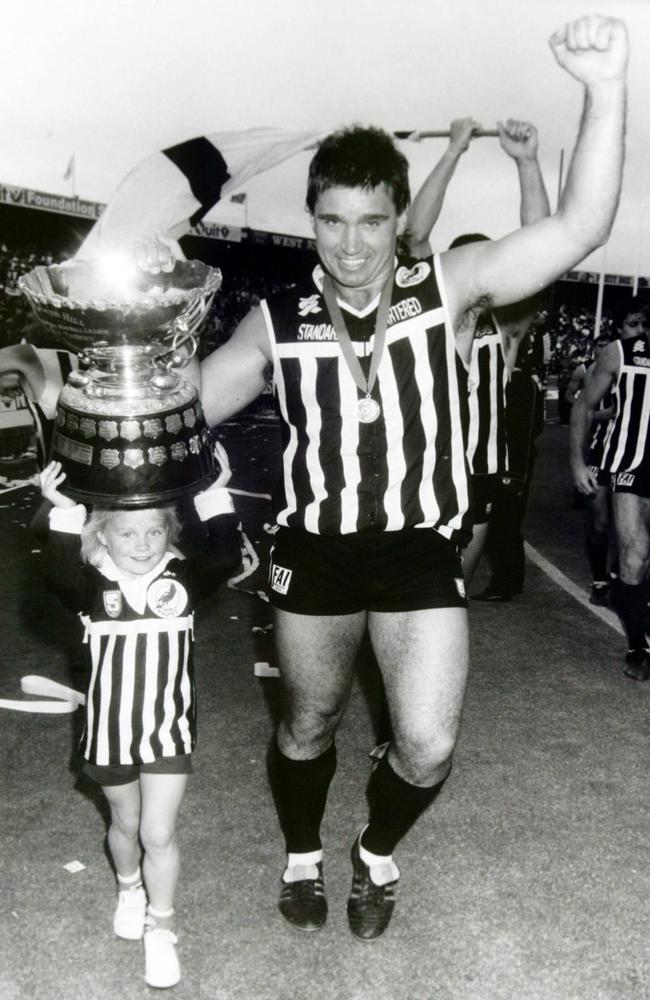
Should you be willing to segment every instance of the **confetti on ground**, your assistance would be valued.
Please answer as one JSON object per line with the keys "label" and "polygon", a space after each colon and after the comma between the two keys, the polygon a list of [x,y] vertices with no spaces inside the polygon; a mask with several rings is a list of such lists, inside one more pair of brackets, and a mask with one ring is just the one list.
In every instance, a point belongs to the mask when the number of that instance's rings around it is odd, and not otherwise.
{"label": "confetti on ground", "polygon": [[71,873],[77,873],[83,870],[85,870],[86,866],[80,862],[75,860],[63,865],[64,869]]}
{"label": "confetti on ground", "polygon": [[255,677],[279,677],[279,670],[277,667],[273,667],[267,662],[256,662],[254,668]]}

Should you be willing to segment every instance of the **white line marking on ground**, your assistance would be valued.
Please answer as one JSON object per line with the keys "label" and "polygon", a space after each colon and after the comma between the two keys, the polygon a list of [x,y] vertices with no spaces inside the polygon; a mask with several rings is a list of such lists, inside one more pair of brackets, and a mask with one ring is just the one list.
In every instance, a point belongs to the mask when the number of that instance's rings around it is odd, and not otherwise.
{"label": "white line marking on ground", "polygon": [[605,623],[620,634],[625,635],[624,631],[616,614],[607,608],[591,604],[585,592],[527,542],[524,542],[526,556],[545,573],[560,587],[571,595],[576,600]]}
{"label": "white line marking on ground", "polygon": [[228,487],[228,491],[233,494],[255,498],[264,499],[270,501],[272,498],[270,494],[262,493],[257,493]]}

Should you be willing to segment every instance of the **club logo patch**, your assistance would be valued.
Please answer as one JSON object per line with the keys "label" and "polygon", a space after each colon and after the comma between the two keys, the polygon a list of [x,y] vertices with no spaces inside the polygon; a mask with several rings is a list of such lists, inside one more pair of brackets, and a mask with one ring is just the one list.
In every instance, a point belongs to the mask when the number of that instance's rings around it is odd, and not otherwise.
{"label": "club logo patch", "polygon": [[283,595],[287,594],[289,588],[292,575],[292,570],[273,564],[271,564],[270,573],[270,585],[272,590]]}
{"label": "club logo patch", "polygon": [[322,308],[319,303],[319,294],[314,294],[308,297],[299,298],[299,303],[298,312],[300,316],[306,316],[312,313],[318,313],[322,311]]}
{"label": "club logo patch", "polygon": [[165,618],[178,617],[188,606],[188,595],[185,587],[176,580],[163,577],[153,582],[147,592],[147,603],[149,607],[158,617]]}
{"label": "club logo patch", "polygon": [[464,580],[461,578],[455,578],[454,581],[458,593],[461,598],[466,598],[466,592]]}
{"label": "club logo patch", "polygon": [[425,280],[431,273],[431,268],[430,264],[424,261],[419,261],[414,267],[410,268],[403,266],[398,269],[395,276],[395,281],[398,287],[405,288],[418,284]]}
{"label": "club logo patch", "polygon": [[624,472],[616,474],[615,479],[615,486],[630,487],[634,485],[635,478],[635,474],[628,472]]}
{"label": "club logo patch", "polygon": [[110,618],[118,618],[122,610],[122,595],[120,590],[112,590],[110,591],[104,591],[103,598],[104,609]]}

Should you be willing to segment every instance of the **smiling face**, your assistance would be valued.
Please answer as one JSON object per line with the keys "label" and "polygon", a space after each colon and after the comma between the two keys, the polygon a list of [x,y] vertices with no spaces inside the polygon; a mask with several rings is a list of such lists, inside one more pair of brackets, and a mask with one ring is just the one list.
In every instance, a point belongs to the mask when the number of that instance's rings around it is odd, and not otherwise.
{"label": "smiling face", "polygon": [[143,510],[128,510],[117,512],[98,536],[100,540],[106,547],[113,561],[119,569],[134,576],[143,576],[159,563],[168,548],[168,524],[163,514],[155,509]]}
{"label": "smiling face", "polygon": [[331,276],[341,297],[357,308],[363,308],[380,292],[392,272],[397,236],[402,231],[404,219],[398,216],[389,190],[384,184],[372,189],[335,186],[327,188],[318,195],[312,218],[318,253],[324,268]]}

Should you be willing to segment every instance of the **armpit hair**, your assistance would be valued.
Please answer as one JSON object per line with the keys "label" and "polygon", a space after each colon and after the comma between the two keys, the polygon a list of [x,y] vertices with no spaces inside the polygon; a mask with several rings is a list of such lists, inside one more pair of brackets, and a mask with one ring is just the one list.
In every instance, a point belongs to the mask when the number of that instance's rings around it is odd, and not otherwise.
{"label": "armpit hair", "polygon": [[494,302],[493,297],[489,294],[485,294],[470,306],[466,310],[459,319],[456,326],[457,332],[462,332],[469,328],[474,328],[480,315],[486,312],[490,312],[494,307]]}

